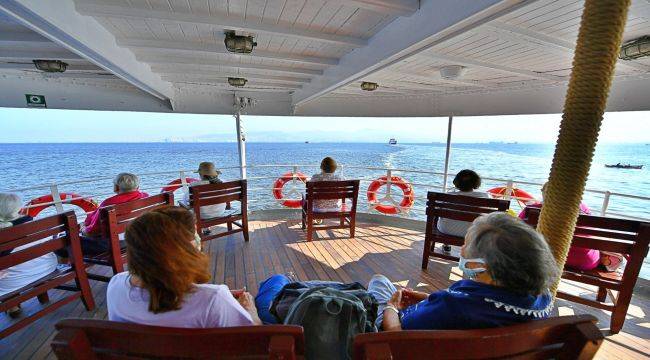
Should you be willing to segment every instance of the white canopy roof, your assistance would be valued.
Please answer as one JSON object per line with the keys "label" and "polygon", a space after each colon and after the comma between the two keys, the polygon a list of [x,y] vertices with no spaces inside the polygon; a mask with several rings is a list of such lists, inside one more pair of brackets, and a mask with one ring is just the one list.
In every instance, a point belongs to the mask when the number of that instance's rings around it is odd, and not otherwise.
{"label": "white canopy roof", "polygon": [[[253,98],[255,105],[246,112],[259,115],[346,116],[426,116],[561,113],[583,4],[580,0],[262,0],[3,0],[0,4],[0,107],[26,107],[25,94],[46,95],[48,108],[232,114],[235,95]],[[650,58],[618,62],[607,111],[650,110]],[[633,0],[624,37],[626,41],[650,34],[650,0]],[[258,46],[248,55],[229,54],[223,43],[225,29],[255,36]],[[48,74],[37,71],[30,62],[34,59],[56,59],[70,63],[69,70],[61,74]],[[439,68],[448,65],[462,65],[466,71],[456,79],[442,79]],[[243,89],[228,86],[227,77],[244,77],[250,81]],[[360,90],[361,81],[377,82],[380,88],[372,92]]]}

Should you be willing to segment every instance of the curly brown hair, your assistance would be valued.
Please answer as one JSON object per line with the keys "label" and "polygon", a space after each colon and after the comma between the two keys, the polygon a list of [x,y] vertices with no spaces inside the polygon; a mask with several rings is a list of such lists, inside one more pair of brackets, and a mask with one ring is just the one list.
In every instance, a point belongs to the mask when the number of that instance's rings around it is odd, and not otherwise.
{"label": "curly brown hair", "polygon": [[149,311],[156,313],[171,311],[180,309],[184,296],[194,290],[194,284],[207,283],[210,279],[208,257],[193,246],[195,230],[195,221],[192,213],[181,207],[164,207],[144,214],[137,218],[127,227],[125,235],[127,259],[130,273],[138,277],[141,281],[143,287],[150,293]]}

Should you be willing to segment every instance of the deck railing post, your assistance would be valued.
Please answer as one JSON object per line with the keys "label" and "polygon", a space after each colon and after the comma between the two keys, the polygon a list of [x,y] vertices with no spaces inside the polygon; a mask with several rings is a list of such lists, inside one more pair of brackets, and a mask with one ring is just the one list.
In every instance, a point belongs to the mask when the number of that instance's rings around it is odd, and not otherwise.
{"label": "deck railing post", "polygon": [[602,206],[601,211],[601,216],[606,216],[607,211],[609,204],[611,193],[610,191],[606,191],[604,197]]}
{"label": "deck railing post", "polygon": [[504,195],[504,199],[506,200],[510,200],[511,198],[511,194],[513,190],[514,186],[514,184],[512,180],[508,180],[506,185],[506,189]]}
{"label": "deck railing post", "polygon": [[245,135],[243,129],[241,117],[241,111],[237,110],[235,113],[236,127],[238,147],[240,171],[241,179],[246,179],[247,175],[246,166],[246,151],[245,140],[246,142]]}
{"label": "deck railing post", "polygon": [[64,212],[64,210],[62,204],[62,200],[59,192],[58,187],[56,184],[50,186],[50,189],[55,208],[58,214],[60,214]]}
{"label": "deck railing post", "polygon": [[187,193],[189,192],[188,188],[188,184],[186,178],[185,173],[184,171],[180,171],[179,174],[179,178],[181,182],[182,188],[185,193]]}
{"label": "deck railing post", "polygon": [[448,126],[446,148],[444,168],[443,183],[443,192],[447,191],[448,176],[451,144],[453,117],[451,114],[448,119]]}
{"label": "deck railing post", "polygon": [[391,195],[391,191],[392,175],[392,171],[391,169],[387,169],[387,174],[386,193],[386,197],[390,197]]}

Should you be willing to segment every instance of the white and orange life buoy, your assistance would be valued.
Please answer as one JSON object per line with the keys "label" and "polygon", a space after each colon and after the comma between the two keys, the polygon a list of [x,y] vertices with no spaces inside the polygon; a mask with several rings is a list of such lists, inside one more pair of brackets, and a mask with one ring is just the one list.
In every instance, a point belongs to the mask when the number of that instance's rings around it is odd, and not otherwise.
{"label": "white and orange life buoy", "polygon": [[[536,200],[534,196],[524,190],[512,187],[507,195],[507,196],[516,200],[523,209],[529,203]],[[508,187],[496,187],[488,190],[487,193],[493,198],[505,198],[508,191]]]}
{"label": "white and orange life buoy", "polygon": [[[63,204],[71,204],[77,206],[87,213],[94,211],[98,209],[98,204],[93,199],[84,197],[74,193],[60,193],[59,195]],[[25,205],[27,206],[21,210],[21,214],[30,216],[31,217],[35,217],[46,208],[54,205],[54,197],[50,194],[33,199]]]}
{"label": "white and orange life buoy", "polygon": [[[272,192],[275,199],[280,200],[284,200],[284,195],[282,191],[284,185],[291,181],[292,182],[299,181],[303,183],[307,183],[307,177],[302,173],[298,172],[294,173],[292,172],[287,172],[274,181]],[[302,204],[300,199],[287,199],[281,202],[281,204],[286,207],[293,208],[300,208]],[[291,191],[295,193],[295,189]]]}
{"label": "white and orange life buoy", "polygon": [[[161,189],[161,193],[166,192],[173,192],[182,187],[182,179],[178,178],[170,182],[166,186]],[[185,180],[187,184],[190,184],[194,182],[200,181],[199,179],[186,177]]]}
{"label": "white and orange life buoy", "polygon": [[[402,190],[402,200],[398,203],[388,196],[383,199],[378,199],[377,192],[382,186],[388,186],[388,176],[381,176],[372,182],[369,186],[367,192],[367,200],[371,207],[380,212],[386,214],[397,214],[408,210],[413,206],[415,199],[413,187],[409,182],[398,176],[391,176],[390,181],[391,185],[395,185]],[[385,200],[387,197],[391,204],[387,204],[381,203],[381,200]]]}

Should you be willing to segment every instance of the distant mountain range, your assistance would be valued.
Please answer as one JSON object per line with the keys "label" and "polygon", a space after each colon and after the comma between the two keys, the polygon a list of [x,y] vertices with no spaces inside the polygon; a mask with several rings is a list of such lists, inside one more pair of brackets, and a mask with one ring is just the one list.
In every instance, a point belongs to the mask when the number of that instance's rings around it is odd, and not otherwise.
{"label": "distant mountain range", "polygon": [[[410,135],[407,133],[398,133],[387,136],[386,131],[382,130],[364,129],[365,130],[345,131],[298,131],[294,132],[270,131],[257,132],[253,131],[244,133],[248,142],[302,142],[306,141],[313,142],[353,142],[357,143],[370,142],[388,142],[389,138],[394,137],[399,142],[425,142],[421,137]],[[165,142],[235,142],[236,139],[233,133],[214,133],[197,136],[183,137],[168,137],[161,140]]]}

